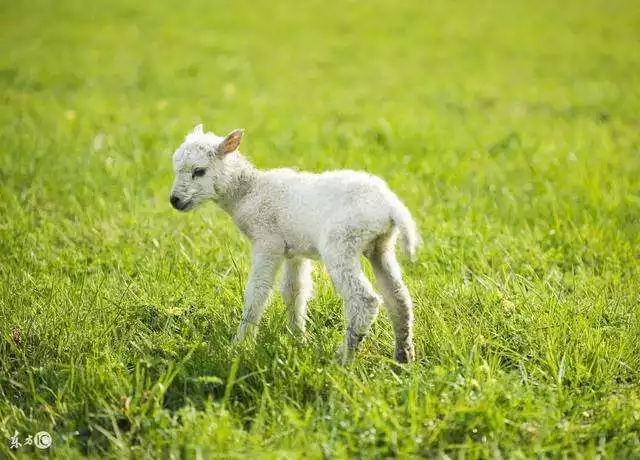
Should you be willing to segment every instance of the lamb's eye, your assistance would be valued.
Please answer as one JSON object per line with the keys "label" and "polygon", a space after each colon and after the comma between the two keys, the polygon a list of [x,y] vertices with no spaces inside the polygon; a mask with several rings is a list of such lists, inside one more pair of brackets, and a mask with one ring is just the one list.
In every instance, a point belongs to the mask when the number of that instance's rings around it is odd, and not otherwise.
{"label": "lamb's eye", "polygon": [[195,168],[192,172],[192,178],[204,176],[206,172],[206,168]]}

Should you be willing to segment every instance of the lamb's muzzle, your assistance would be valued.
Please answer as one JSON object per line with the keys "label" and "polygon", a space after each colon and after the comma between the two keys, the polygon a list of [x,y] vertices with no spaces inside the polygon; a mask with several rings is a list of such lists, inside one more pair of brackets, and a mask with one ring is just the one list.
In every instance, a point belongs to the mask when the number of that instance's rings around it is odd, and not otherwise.
{"label": "lamb's muzzle", "polygon": [[187,201],[183,201],[176,195],[171,195],[170,198],[170,202],[174,208],[178,210],[183,211],[187,210],[191,202]]}

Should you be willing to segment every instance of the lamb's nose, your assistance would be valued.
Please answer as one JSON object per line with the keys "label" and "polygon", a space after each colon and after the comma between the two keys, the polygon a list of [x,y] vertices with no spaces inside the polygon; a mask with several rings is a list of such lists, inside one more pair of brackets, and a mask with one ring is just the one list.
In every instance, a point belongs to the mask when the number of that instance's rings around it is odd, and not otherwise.
{"label": "lamb's nose", "polygon": [[174,208],[178,209],[180,203],[180,199],[179,197],[175,195],[171,195],[170,198],[170,202]]}

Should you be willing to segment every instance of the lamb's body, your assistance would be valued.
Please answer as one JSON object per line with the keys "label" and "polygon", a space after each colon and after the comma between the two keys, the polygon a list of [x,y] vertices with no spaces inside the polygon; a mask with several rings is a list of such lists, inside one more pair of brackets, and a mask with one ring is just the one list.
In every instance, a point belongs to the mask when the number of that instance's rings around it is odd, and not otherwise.
{"label": "lamb's body", "polygon": [[[407,289],[403,282],[394,251],[396,235],[400,233],[405,251],[412,257],[418,241],[415,225],[408,210],[382,179],[366,173],[346,170],[315,174],[295,171],[288,169],[258,170],[236,151],[241,135],[236,130],[224,139],[200,131],[191,134],[173,157],[177,176],[171,199],[173,205],[180,210],[190,209],[207,198],[213,199],[231,215],[237,225],[252,242],[252,268],[245,291],[243,317],[235,340],[242,340],[248,333],[253,335],[261,317],[279,266],[285,262],[281,291],[287,307],[290,325],[293,330],[304,331],[305,327],[307,302],[311,294],[310,258],[318,258],[323,261],[334,284],[344,298],[348,329],[342,349],[344,359],[348,361],[375,319],[380,301],[361,269],[360,257],[363,253],[371,262],[393,324],[396,338],[396,358],[402,362],[413,360],[412,325],[412,303]],[[196,176],[197,169],[205,171]]]}
{"label": "lamb's body", "polygon": [[[398,223],[403,224],[408,213],[403,205],[382,179],[363,172],[342,170],[316,174],[285,169],[276,169],[258,173],[255,185],[251,192],[233,206],[229,211],[240,229],[253,241],[258,241],[271,251],[278,252],[287,257],[299,256],[317,259],[333,245],[333,240],[340,239],[362,240],[370,243],[379,235],[387,234]],[[415,228],[408,228],[406,250],[411,256],[415,245]]]}

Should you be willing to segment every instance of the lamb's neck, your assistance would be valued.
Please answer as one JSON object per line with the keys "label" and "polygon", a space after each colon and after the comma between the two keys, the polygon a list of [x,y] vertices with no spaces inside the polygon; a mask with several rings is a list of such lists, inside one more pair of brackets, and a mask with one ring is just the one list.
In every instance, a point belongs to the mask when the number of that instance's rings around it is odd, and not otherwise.
{"label": "lamb's neck", "polygon": [[236,153],[234,158],[229,160],[236,162],[233,166],[231,174],[224,184],[218,184],[218,204],[230,214],[237,206],[254,188],[261,172],[254,166],[243,156],[239,153]]}

